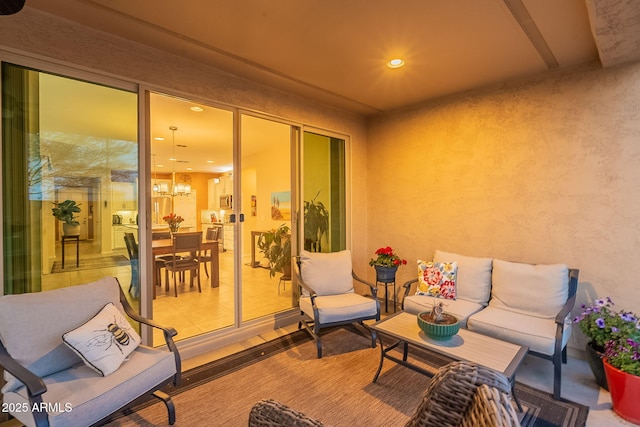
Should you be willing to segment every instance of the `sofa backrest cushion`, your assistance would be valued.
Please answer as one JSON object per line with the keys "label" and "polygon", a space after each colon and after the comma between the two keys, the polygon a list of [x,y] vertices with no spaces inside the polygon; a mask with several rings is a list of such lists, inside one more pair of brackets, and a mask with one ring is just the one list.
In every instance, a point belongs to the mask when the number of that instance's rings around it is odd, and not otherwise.
{"label": "sofa backrest cushion", "polygon": [[491,300],[489,306],[543,318],[553,318],[562,308],[568,297],[568,266],[560,264],[537,265],[494,260],[493,265]]}
{"label": "sofa backrest cushion", "polygon": [[300,271],[302,279],[309,286],[320,296],[327,295],[335,295],[354,292],[352,273],[352,265],[351,254],[349,250],[329,253],[315,253],[306,251],[302,251],[301,256],[301,266]]}
{"label": "sofa backrest cushion", "polygon": [[457,298],[482,304],[487,306],[491,293],[491,284],[492,258],[472,257],[436,250],[433,259],[434,262],[457,262],[457,281],[456,286]]}
{"label": "sofa backrest cushion", "polygon": [[[124,311],[120,302],[119,283],[111,276],[89,284],[67,287],[50,291],[0,296],[0,339],[11,356],[24,366],[37,375],[43,377],[69,368],[83,361],[63,343],[62,337],[64,333],[81,325],[93,317],[110,301],[120,310]],[[5,372],[6,383],[2,391],[14,390],[23,385],[12,376]]]}

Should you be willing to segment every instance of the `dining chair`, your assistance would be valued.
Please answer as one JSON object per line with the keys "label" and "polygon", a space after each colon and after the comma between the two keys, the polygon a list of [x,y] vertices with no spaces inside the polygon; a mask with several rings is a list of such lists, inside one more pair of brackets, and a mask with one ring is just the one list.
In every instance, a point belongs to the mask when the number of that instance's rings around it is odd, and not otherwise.
{"label": "dining chair", "polygon": [[133,294],[136,298],[140,295],[139,284],[139,262],[138,245],[136,241],[133,233],[128,232],[124,234],[124,238],[128,254],[131,267],[131,280],[130,285],[128,291],[130,294],[133,288]]}
{"label": "dining chair", "polygon": [[[155,268],[156,286],[162,286],[162,270],[165,266],[166,261],[170,261],[173,259],[173,255],[158,255],[154,257],[155,264]],[[152,231],[152,240],[164,240],[171,239],[171,233],[168,231]],[[169,285],[166,282],[167,290]]]}
{"label": "dining chair", "polygon": [[[201,284],[199,271],[200,269],[200,256],[202,237],[202,231],[198,232],[190,232],[173,234],[173,256],[171,260],[165,262],[166,273],[166,280],[168,284],[168,274],[170,270],[173,274],[174,290],[175,297],[177,297],[177,287],[178,283],[176,279],[176,273],[190,272],[190,287],[193,287],[193,280],[195,275],[197,277],[198,287],[198,291],[201,292]],[[189,254],[185,256],[179,254]]]}
{"label": "dining chair", "polygon": [[[202,263],[204,263],[204,267],[207,278],[211,277],[210,276],[208,271],[207,264],[211,262],[213,255],[211,252],[211,249],[203,251],[198,259]],[[220,231],[220,227],[209,227],[206,232],[205,236],[206,240],[215,241],[219,240]]]}

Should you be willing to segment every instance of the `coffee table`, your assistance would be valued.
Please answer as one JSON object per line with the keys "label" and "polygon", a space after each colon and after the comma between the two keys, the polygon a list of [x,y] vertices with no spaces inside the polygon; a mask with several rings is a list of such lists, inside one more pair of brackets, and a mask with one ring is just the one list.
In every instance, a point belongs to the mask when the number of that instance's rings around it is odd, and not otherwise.
{"label": "coffee table", "polygon": [[[409,346],[414,346],[425,351],[443,355],[455,360],[464,360],[476,363],[503,373],[510,381],[513,395],[519,410],[523,410],[515,394],[515,373],[528,351],[528,347],[510,343],[462,329],[449,340],[439,341],[428,338],[417,324],[417,315],[404,312],[400,312],[368,326],[378,333],[381,349],[381,356],[379,365],[372,382],[376,382],[382,370],[384,359],[388,359],[422,374],[432,376],[430,372],[408,361]],[[402,344],[403,348],[402,360],[389,353]],[[385,348],[382,339],[383,335],[398,340]]]}

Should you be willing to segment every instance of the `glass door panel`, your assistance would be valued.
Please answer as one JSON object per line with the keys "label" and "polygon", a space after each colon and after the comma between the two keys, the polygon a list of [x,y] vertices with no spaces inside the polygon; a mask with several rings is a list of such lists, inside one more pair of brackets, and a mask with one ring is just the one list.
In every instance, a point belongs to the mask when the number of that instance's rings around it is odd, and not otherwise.
{"label": "glass door panel", "polygon": [[[292,235],[292,212],[294,208],[291,189],[292,177],[291,155],[292,143],[292,129],[290,125],[244,114],[241,117],[241,177],[240,209],[245,219],[241,222],[242,276],[242,320],[245,321],[277,313],[292,308],[295,303],[295,293],[292,288],[291,275],[291,257],[296,235]],[[271,264],[265,256],[265,249],[267,255],[271,254]]]}
{"label": "glass door panel", "polygon": [[[139,307],[138,279],[133,272],[124,241],[124,230],[114,219],[118,213],[123,222],[131,226],[126,231],[136,234],[138,158],[138,126],[137,93],[50,74],[10,64],[2,63],[3,174],[4,294],[42,291],[86,283],[108,276],[116,276],[134,307]],[[52,208],[66,200],[75,201],[81,211],[73,213],[73,221],[81,228],[71,233],[75,237],[66,239],[62,221],[54,218]],[[121,184],[127,190],[116,195],[116,187]]]}
{"label": "glass door panel", "polygon": [[[235,325],[236,320],[235,295],[234,225],[230,222],[233,205],[233,112],[188,100],[155,93],[150,93],[151,178],[148,192],[152,198],[152,244],[154,255],[155,298],[153,302],[153,318],[162,324],[172,325],[179,333],[176,339],[181,340]],[[166,261],[172,259],[173,253],[166,247],[171,245],[169,223],[171,214],[181,218],[177,234],[188,232],[201,232],[206,243],[199,272],[201,293],[198,288],[196,275],[192,287],[190,272],[174,275],[166,270]],[[159,335],[154,335],[154,342],[162,342]],[[188,257],[192,254],[178,253],[182,257]],[[213,249],[210,239],[216,241]]]}
{"label": "glass door panel", "polygon": [[304,131],[303,152],[303,175],[302,179],[303,205],[304,250],[314,252],[334,252],[346,249],[346,183],[345,140]]}

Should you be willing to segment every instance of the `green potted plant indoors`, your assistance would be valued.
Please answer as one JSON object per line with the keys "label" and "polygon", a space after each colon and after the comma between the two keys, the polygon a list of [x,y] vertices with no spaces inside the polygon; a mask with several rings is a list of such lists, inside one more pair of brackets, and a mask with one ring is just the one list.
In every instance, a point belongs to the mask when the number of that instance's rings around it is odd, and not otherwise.
{"label": "green potted plant indoors", "polygon": [[321,201],[316,201],[320,193],[320,189],[315,197],[310,201],[304,201],[304,209],[303,213],[304,223],[304,249],[311,252],[321,252],[322,248],[321,243],[323,236],[328,243],[329,216],[329,212]]}
{"label": "green potted plant indoors", "polygon": [[80,223],[76,219],[75,214],[81,212],[80,206],[76,201],[70,200],[66,200],[59,203],[54,203],[54,208],[51,209],[54,217],[63,223],[63,231],[64,235],[75,235],[79,234]]}
{"label": "green potted plant indoors", "polygon": [[291,242],[290,229],[286,224],[282,224],[276,229],[261,233],[258,240],[257,245],[260,250],[268,260],[270,269],[270,277],[274,277],[277,272],[282,272],[285,279],[290,279],[291,275]]}

